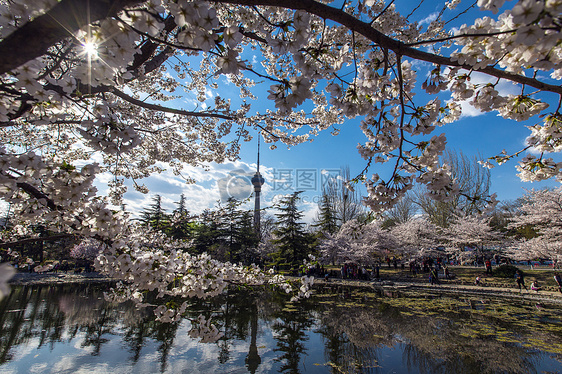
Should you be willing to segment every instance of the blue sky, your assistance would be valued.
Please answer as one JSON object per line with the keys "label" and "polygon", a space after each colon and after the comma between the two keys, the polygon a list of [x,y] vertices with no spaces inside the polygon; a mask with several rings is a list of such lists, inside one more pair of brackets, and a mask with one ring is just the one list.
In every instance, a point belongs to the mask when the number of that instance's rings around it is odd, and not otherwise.
{"label": "blue sky", "polygon": [[[294,179],[294,188],[279,189],[279,172],[292,171],[294,176],[301,170],[317,176],[317,186],[306,191],[302,205],[307,222],[311,222],[316,212],[316,201],[321,192],[321,182],[322,170],[334,171],[348,165],[353,176],[361,172],[366,164],[356,150],[357,143],[365,141],[359,126],[360,119],[352,119],[339,126],[341,135],[333,137],[328,130],[318,135],[313,142],[299,145],[290,149],[280,143],[273,151],[262,143],[261,170],[266,180],[262,195],[262,206],[271,206],[278,195],[292,192],[299,189]],[[253,141],[243,144],[239,161],[219,165],[211,164],[209,171],[187,168],[185,172],[199,181],[194,185],[188,185],[170,173],[155,175],[144,181],[152,191],[146,196],[131,190],[125,196],[126,208],[136,214],[143,208],[148,206],[153,195],[160,194],[165,208],[171,211],[182,192],[188,198],[188,208],[194,213],[200,213],[203,209],[212,207],[221,196],[220,181],[231,178],[233,174],[251,175],[255,172],[257,141],[255,136]],[[525,126],[540,121],[534,117],[525,124],[503,119],[493,112],[485,114],[479,113],[466,104],[462,118],[457,122],[438,129],[437,133],[446,132],[448,140],[448,148],[461,152],[470,157],[479,155],[486,157],[497,155],[504,149],[510,154],[524,148],[524,141],[530,132]],[[552,180],[539,183],[525,183],[519,180],[515,166],[518,161],[512,161],[491,170],[492,182],[491,192],[496,192],[499,200],[511,200],[521,196],[525,189],[559,186],[558,182]],[[427,24],[443,6],[444,2],[428,2],[415,13],[421,24]],[[220,94],[232,99],[233,107],[240,103],[237,90],[223,76],[218,78]],[[196,95],[188,93],[181,98],[170,103],[183,109],[194,109]],[[262,111],[269,84],[257,87],[258,103],[251,103]],[[413,63],[418,73],[418,86],[424,79],[429,64]],[[259,58],[254,51],[247,51],[242,56],[257,67]],[[503,93],[518,93],[513,85],[506,84],[501,87]],[[407,1],[399,3],[408,12],[419,3]],[[428,96],[419,92],[416,97],[419,105]],[[367,175],[377,172],[384,176],[384,169],[377,169],[375,165]],[[451,24],[456,27],[466,22],[461,18]],[[477,13],[479,17],[491,15],[471,10],[468,15]],[[209,90],[208,97],[211,103],[216,92]],[[107,179],[101,177],[99,184],[101,191]],[[465,9],[460,6],[453,15]],[[442,101],[447,100],[447,94],[442,94]],[[483,79],[476,74],[473,79]]]}
{"label": "blue sky", "polygon": [[[364,138],[358,126],[359,120],[351,120],[342,125],[340,135],[334,137],[327,131],[321,134],[312,142],[299,145],[289,149],[282,145],[273,150],[269,149],[261,142],[260,170],[266,181],[262,191],[262,207],[271,207],[277,197],[305,187],[304,200],[300,207],[305,211],[305,220],[311,223],[316,214],[317,200],[321,193],[321,179],[323,169],[334,175],[342,167],[349,166],[352,176],[361,172],[366,164],[354,147]],[[203,209],[213,207],[221,197],[220,181],[237,176],[250,177],[256,170],[257,136],[250,142],[243,144],[240,160],[219,165],[211,164],[208,171],[197,168],[187,168],[186,171],[197,180],[196,184],[190,185],[168,172],[148,178],[145,182],[152,191],[147,195],[143,195],[130,189],[125,198],[127,209],[135,213],[148,206],[153,195],[160,194],[165,208],[172,211],[182,192],[188,200],[188,209],[194,213],[200,213]],[[443,128],[448,138],[448,147],[461,152],[468,156],[492,156],[505,149],[510,153],[522,148],[529,130],[520,123],[502,119],[493,113],[483,115],[465,116],[459,121]],[[553,187],[560,185],[554,180],[537,183],[522,182],[517,176],[516,161],[511,161],[505,164],[491,169],[492,191],[498,194],[498,200],[513,200],[523,195],[525,189]],[[296,176],[297,172],[304,172],[316,177],[316,188],[305,180],[298,186]],[[294,177],[293,181],[278,179],[290,171]],[[100,188],[106,183],[102,180]],[[268,210],[272,215],[275,210]],[[250,209],[252,204],[245,205]],[[371,173],[377,170],[372,168]]]}

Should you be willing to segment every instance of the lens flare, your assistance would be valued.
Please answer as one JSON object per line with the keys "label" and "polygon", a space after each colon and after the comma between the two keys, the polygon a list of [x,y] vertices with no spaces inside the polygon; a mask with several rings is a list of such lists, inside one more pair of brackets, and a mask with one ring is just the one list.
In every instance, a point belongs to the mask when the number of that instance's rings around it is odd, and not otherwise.
{"label": "lens flare", "polygon": [[82,44],[82,46],[85,54],[86,53],[90,59],[97,59],[98,57],[98,47],[96,43],[90,42],[86,42]]}

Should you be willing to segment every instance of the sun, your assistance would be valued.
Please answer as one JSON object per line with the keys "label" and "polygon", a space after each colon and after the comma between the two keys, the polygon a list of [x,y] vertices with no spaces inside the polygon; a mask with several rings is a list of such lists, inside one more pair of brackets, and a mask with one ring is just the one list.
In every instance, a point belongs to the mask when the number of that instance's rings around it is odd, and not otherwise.
{"label": "sun", "polygon": [[87,58],[94,60],[98,58],[98,46],[96,43],[92,42],[86,42],[82,43],[83,52],[89,57]]}

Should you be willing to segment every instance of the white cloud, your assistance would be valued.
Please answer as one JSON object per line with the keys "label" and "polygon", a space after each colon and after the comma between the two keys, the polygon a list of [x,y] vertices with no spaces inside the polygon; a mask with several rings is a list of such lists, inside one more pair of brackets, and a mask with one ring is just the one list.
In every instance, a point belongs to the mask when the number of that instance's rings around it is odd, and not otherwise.
{"label": "white cloud", "polygon": [[435,20],[436,20],[439,14],[438,12],[436,12],[429,14],[426,18],[422,19],[419,23],[419,25],[429,24]]}
{"label": "white cloud", "polygon": [[312,201],[308,201],[302,204],[300,208],[303,210],[303,221],[308,224],[311,224],[316,220],[318,212],[318,203],[317,203],[314,198]]}
{"label": "white cloud", "polygon": [[[226,201],[227,197],[224,188],[225,182],[229,187],[228,191],[235,197],[241,197],[236,192],[244,191],[252,193],[251,178],[254,174],[256,169],[256,164],[238,161],[221,164],[212,163],[207,165],[207,170],[201,167],[185,166],[182,171],[182,175],[192,178],[197,182],[193,184],[187,183],[181,176],[175,175],[170,169],[158,174],[154,174],[147,178],[137,181],[138,184],[144,184],[151,191],[147,194],[143,194],[135,190],[130,180],[124,180],[128,190],[124,196],[125,209],[132,213],[133,217],[140,217],[141,212],[146,209],[153,203],[153,199],[156,194],[161,196],[162,207],[170,214],[176,208],[182,192],[186,199],[187,209],[193,214],[198,214],[206,209],[214,207],[219,200]],[[262,206],[266,206],[268,202],[268,196],[272,190],[273,178],[273,169],[260,166],[260,171],[267,182],[262,188]],[[107,183],[114,177],[108,173],[98,175],[95,184],[101,196],[107,194]],[[243,209],[253,209],[253,200],[243,205]]]}
{"label": "white cloud", "polygon": [[[500,96],[514,95],[518,95],[518,89],[516,85],[509,81],[503,80],[494,86]],[[461,118],[474,117],[487,114],[481,111],[470,104],[472,99],[460,101],[459,103],[462,109],[462,113]],[[496,83],[497,78],[475,71],[470,72],[470,83],[481,86],[490,83]],[[461,69],[458,73],[469,73],[467,70]],[[449,72],[447,68],[443,74],[448,74]],[[451,100],[446,101],[450,102]]]}

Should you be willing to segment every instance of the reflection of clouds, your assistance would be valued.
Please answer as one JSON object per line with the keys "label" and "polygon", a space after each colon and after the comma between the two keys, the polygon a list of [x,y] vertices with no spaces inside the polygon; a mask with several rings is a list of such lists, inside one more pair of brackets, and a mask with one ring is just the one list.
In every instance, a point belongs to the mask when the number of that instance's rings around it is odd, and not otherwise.
{"label": "reflection of clouds", "polygon": [[[21,348],[16,351],[15,352],[13,359],[13,361],[17,361],[26,360],[30,358],[27,356],[33,355],[36,353],[36,349],[39,345],[40,343],[40,339],[38,338],[31,338],[31,339],[27,341],[25,345],[20,346]],[[1,371],[2,367],[3,366],[0,366],[0,371],[2,374],[5,372]]]}
{"label": "reflection of clouds", "polygon": [[[29,372],[30,374],[39,373],[43,373],[47,372],[47,367],[49,366],[45,363],[40,363],[42,364],[35,364],[30,366],[29,368]],[[2,373],[4,373],[3,371]]]}
{"label": "reflection of clouds", "polygon": [[[245,366],[245,359],[248,353],[250,344],[248,336],[247,341],[233,340],[228,341],[230,359],[224,364],[219,364],[218,359],[221,348],[216,344],[210,343],[206,344],[202,344],[188,336],[188,332],[190,328],[189,322],[183,321],[178,329],[175,337],[173,346],[169,353],[166,373],[192,373],[196,374],[219,373],[246,373],[248,372]],[[262,360],[258,368],[257,373],[270,373],[275,364],[273,348],[276,344],[273,338],[271,330],[265,329],[257,339],[258,351]],[[142,357],[136,365],[143,368],[153,366],[155,369],[154,362],[158,362],[160,357],[149,354]],[[146,373],[140,369],[139,373]]]}
{"label": "reflection of clouds", "polygon": [[[50,373],[80,373],[85,371],[79,370],[76,362],[80,357],[88,356],[88,352],[81,351],[75,355],[69,356],[64,356],[59,358],[51,367]],[[96,367],[95,373],[102,373],[107,372],[107,363],[102,365],[106,367],[106,370],[98,370]],[[96,365],[97,368],[100,365]]]}

